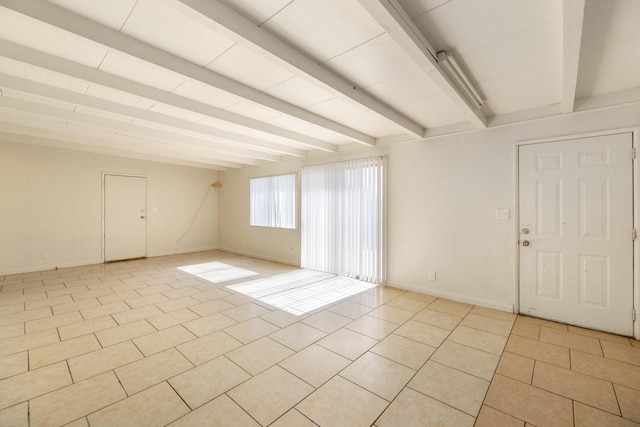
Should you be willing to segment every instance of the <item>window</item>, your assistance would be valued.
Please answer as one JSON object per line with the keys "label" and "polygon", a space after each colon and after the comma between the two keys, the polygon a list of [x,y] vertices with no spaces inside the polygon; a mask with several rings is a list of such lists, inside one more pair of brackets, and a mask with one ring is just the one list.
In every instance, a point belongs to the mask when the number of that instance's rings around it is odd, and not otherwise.
{"label": "window", "polygon": [[255,178],[250,179],[250,225],[255,226],[259,226],[292,229],[296,227],[296,174],[287,174],[274,176]]}

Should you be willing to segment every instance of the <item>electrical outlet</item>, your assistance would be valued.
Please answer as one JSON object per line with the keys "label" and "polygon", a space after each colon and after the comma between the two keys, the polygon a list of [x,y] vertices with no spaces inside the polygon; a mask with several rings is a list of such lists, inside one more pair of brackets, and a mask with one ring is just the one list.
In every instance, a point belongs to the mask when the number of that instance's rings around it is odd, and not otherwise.
{"label": "electrical outlet", "polygon": [[436,272],[432,271],[430,271],[428,275],[429,280],[432,281],[436,281]]}

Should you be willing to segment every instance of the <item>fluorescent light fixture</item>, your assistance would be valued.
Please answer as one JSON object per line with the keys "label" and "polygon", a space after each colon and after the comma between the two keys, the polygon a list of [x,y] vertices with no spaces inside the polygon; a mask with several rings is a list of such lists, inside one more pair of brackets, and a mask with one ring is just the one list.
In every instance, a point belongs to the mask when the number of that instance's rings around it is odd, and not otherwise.
{"label": "fluorescent light fixture", "polygon": [[455,80],[460,89],[464,91],[468,99],[479,109],[484,103],[483,99],[467,77],[453,57],[445,51],[441,51],[437,53],[437,59],[439,64],[443,64],[447,70],[449,75]]}

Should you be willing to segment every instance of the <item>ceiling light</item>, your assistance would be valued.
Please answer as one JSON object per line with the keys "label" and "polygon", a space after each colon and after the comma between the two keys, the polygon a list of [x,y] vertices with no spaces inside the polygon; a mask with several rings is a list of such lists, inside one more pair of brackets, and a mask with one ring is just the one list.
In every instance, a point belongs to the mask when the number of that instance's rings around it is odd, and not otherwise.
{"label": "ceiling light", "polygon": [[445,51],[441,51],[437,53],[437,59],[439,64],[443,64],[447,70],[449,76],[455,80],[460,89],[464,91],[468,99],[479,109],[484,103],[483,99],[467,77],[453,57]]}

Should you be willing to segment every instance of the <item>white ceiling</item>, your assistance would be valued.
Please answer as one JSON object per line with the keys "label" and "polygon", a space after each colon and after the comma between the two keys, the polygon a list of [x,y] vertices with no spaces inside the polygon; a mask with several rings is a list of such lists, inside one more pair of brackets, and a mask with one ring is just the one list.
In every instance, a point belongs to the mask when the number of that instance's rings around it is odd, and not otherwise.
{"label": "white ceiling", "polygon": [[[0,0],[0,135],[3,139],[165,161],[223,170],[308,155],[311,150],[338,151],[352,145],[373,146],[554,115],[640,100],[640,0],[305,0]],[[484,105],[477,107],[436,54],[441,50],[451,55],[480,95]]]}

